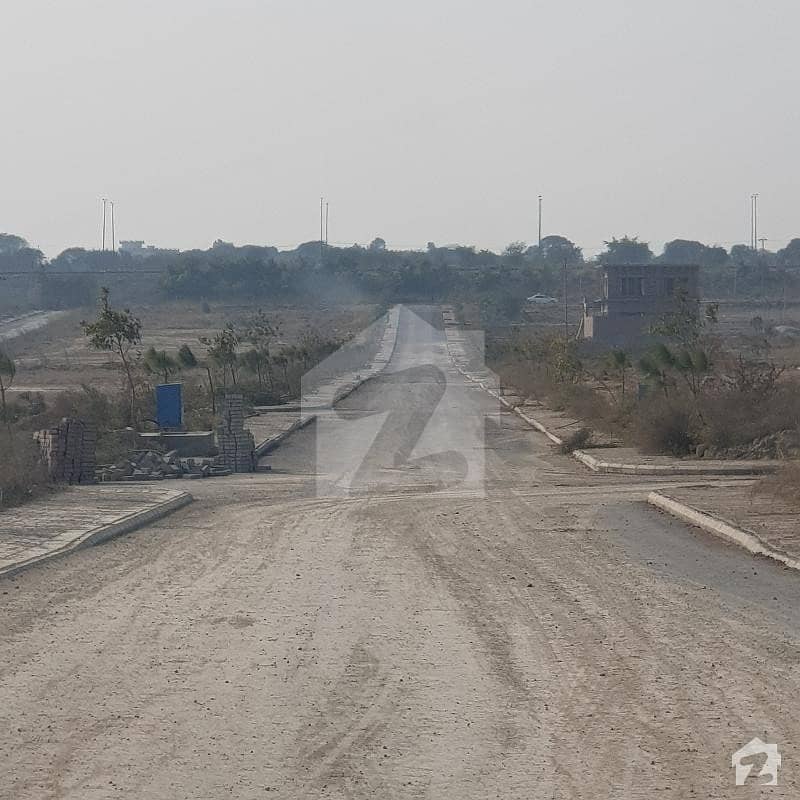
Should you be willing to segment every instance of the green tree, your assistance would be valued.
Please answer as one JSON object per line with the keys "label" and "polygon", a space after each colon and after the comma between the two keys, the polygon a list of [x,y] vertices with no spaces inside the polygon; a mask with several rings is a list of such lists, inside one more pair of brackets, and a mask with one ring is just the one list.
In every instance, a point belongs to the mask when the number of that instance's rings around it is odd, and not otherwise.
{"label": "green tree", "polygon": [[653,254],[648,244],[639,241],[638,237],[625,236],[620,239],[614,238],[605,242],[606,250],[598,256],[598,263],[605,265],[635,265],[651,263]]}
{"label": "green tree", "polygon": [[[268,375],[269,355],[264,351],[256,348],[252,348],[243,352],[239,357],[239,361],[243,368],[256,375],[260,391],[264,389],[264,378]],[[272,382],[270,378],[271,386]]]}
{"label": "green tree", "polygon": [[632,366],[630,358],[627,352],[621,349],[614,348],[608,355],[608,363],[610,368],[615,371],[619,378],[621,386],[621,401],[624,403],[626,396],[626,380],[628,369]]}
{"label": "green tree", "polygon": [[728,262],[729,257],[727,252],[724,248],[717,246],[710,247],[698,241],[691,240],[675,239],[665,244],[660,261],[672,264],[696,264],[700,266],[720,268]]}
{"label": "green tree", "polygon": [[715,303],[706,306],[705,319],[699,315],[695,305],[684,299],[676,310],[664,315],[651,329],[652,334],[662,337],[667,341],[660,341],[640,360],[639,365],[646,378],[655,383],[668,397],[670,387],[675,386],[679,380],[685,384],[694,401],[694,411],[702,422],[702,415],[699,404],[704,378],[712,371],[714,343],[708,335],[708,328],[717,322],[718,308]]}
{"label": "green tree", "polygon": [[503,252],[502,257],[505,264],[513,268],[518,268],[522,266],[526,249],[525,243],[521,241],[509,243]]}
{"label": "green tree", "polygon": [[14,234],[0,233],[0,254],[9,254],[18,252],[29,247],[29,243],[24,238]]}
{"label": "green tree", "polygon": [[206,346],[208,357],[211,363],[217,366],[222,371],[223,389],[227,389],[227,379],[229,373],[233,387],[237,386],[238,349],[240,338],[233,325],[229,323],[211,339],[206,338],[200,339]]}
{"label": "green tree", "polygon": [[550,235],[543,238],[541,242],[541,247],[534,248],[537,252],[537,260],[541,263],[553,267],[562,268],[565,262],[570,266],[580,265],[583,261],[582,250],[566,237],[558,235]]}
{"label": "green tree", "polygon": [[260,309],[250,317],[246,324],[243,339],[252,345],[252,349],[245,354],[245,367],[257,375],[260,390],[264,388],[264,377],[268,379],[270,388],[274,388],[274,381],[272,373],[272,364],[270,354],[270,345],[277,332],[277,328],[271,322],[264,311]]}
{"label": "green tree", "polygon": [[170,376],[176,374],[180,369],[180,362],[168,354],[165,350],[157,351],[154,347],[150,347],[146,352],[144,358],[145,368],[152,373],[163,377],[164,383],[169,383]]}
{"label": "green tree", "polygon": [[0,413],[2,413],[2,418],[4,422],[9,422],[6,398],[6,393],[13,383],[16,372],[16,366],[12,357],[0,349]]}
{"label": "green tree", "polygon": [[184,344],[179,349],[177,356],[180,366],[185,369],[190,369],[198,367],[198,362],[196,357],[188,344]]}
{"label": "green tree", "polygon": [[777,258],[779,265],[789,267],[800,267],[800,238],[794,238],[788,243],[786,247],[778,251]]}
{"label": "green tree", "polygon": [[129,309],[114,309],[110,304],[108,288],[102,287],[98,315],[92,323],[82,321],[81,326],[92,347],[97,350],[112,352],[120,358],[126,377],[129,393],[129,422],[134,425],[136,414],[136,392],[130,352],[133,347],[141,343],[142,322],[131,313]]}

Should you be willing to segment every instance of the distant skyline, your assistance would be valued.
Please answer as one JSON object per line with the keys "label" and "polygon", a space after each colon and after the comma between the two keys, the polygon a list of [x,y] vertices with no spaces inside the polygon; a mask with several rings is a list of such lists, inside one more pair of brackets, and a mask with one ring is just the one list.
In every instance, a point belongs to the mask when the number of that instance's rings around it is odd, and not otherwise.
{"label": "distant skyline", "polygon": [[0,128],[0,231],[20,234],[51,257],[69,246],[100,247],[101,197],[115,200],[118,239],[141,239],[160,247],[206,248],[216,239],[289,248],[319,237],[319,196],[330,200],[330,244],[366,243],[380,235],[392,248],[424,248],[428,241],[501,250],[512,240],[536,241],[538,194],[544,195],[544,234],[563,233],[592,255],[612,236],[637,235],[657,250],[677,236],[725,246],[749,242],[751,193],[760,193],[760,232],[776,250],[800,233],[797,199],[800,186],[800,110],[795,100],[800,73],[795,43],[800,7],[789,0],[677,0],[669,5],[648,0],[608,0],[603,4],[509,0],[480,4],[433,0],[388,4],[367,0],[190,0],[128,2],[13,0],[3,5],[6,36],[0,58],[5,123]]}

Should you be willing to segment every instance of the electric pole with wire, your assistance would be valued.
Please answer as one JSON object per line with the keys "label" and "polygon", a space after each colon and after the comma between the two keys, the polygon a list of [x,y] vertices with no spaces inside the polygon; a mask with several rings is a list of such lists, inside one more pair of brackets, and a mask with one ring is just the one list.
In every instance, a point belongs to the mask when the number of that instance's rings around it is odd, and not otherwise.
{"label": "electric pole with wire", "polygon": [[542,195],[538,195],[538,248],[541,252],[542,236],[542,205],[543,199]]}

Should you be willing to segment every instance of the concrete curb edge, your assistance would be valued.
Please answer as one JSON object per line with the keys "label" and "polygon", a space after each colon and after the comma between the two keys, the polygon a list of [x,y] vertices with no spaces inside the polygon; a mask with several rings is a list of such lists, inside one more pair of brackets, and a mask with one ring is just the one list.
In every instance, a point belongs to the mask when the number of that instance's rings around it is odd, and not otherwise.
{"label": "concrete curb edge", "polygon": [[[256,445],[254,450],[256,458],[260,458],[277,448],[290,436],[297,431],[307,426],[317,418],[317,414],[313,413],[303,417],[301,408],[301,418],[294,423],[288,428]],[[331,407],[347,397],[360,387],[383,372],[394,354],[397,344],[398,327],[395,323],[389,356],[374,372],[354,382],[335,395]],[[377,366],[373,362],[373,367]],[[399,318],[399,309],[397,314]],[[400,308],[396,306],[392,308]]]}
{"label": "concrete curb edge", "polygon": [[629,464],[601,461],[582,450],[574,450],[572,456],[595,472],[611,474],[652,475],[752,475],[767,474],[775,471],[775,467],[771,465],[757,466],[732,463],[716,466],[699,464],[669,465],[647,464]]}
{"label": "concrete curb edge", "polygon": [[676,500],[661,492],[653,491],[648,495],[647,503],[681,520],[735,544],[756,555],[762,555],[782,563],[789,568],[800,570],[800,560],[794,559],[786,554],[767,545],[754,533],[739,527],[725,520]]}
{"label": "concrete curb edge", "polygon": [[161,502],[145,510],[133,512],[114,522],[91,529],[69,543],[59,548],[0,569],[0,578],[9,577],[31,566],[65,555],[82,548],[98,544],[119,536],[130,533],[148,525],[193,502],[193,496],[187,492],[180,492],[177,496]]}
{"label": "concrete curb edge", "polygon": [[[650,475],[694,475],[698,476],[719,475],[751,475],[769,474],[776,470],[775,465],[766,465],[762,466],[730,464],[715,466],[696,464],[675,465],[629,464],[601,461],[582,450],[576,450],[571,453],[572,457],[594,472],[605,474]],[[482,382],[469,374],[459,366],[455,365],[459,373],[498,399],[502,405],[515,413],[529,425],[543,434],[555,444],[561,446],[564,440],[549,430],[544,424],[526,414],[518,406],[513,406],[498,393],[489,388]]]}
{"label": "concrete curb edge", "polygon": [[256,458],[260,458],[278,447],[287,438],[298,430],[306,426],[316,419],[317,414],[311,414],[305,417],[302,417],[285,430],[265,440],[257,445],[254,450]]}

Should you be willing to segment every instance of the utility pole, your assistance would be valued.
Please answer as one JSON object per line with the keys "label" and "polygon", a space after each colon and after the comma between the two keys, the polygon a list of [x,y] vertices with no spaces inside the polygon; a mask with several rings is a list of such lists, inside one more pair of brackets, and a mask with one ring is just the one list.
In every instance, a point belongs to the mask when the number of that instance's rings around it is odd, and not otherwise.
{"label": "utility pole", "polygon": [[329,209],[329,204],[326,200],[325,207],[325,245],[327,246],[329,241],[328,236]]}
{"label": "utility pole", "polygon": [[538,245],[539,251],[541,251],[542,235],[542,203],[543,199],[541,194],[538,197]]}
{"label": "utility pole", "polygon": [[765,237],[762,237],[757,240],[761,243],[761,252],[762,254],[760,271],[761,283],[761,294],[763,298],[765,295],[765,278],[768,265],[767,264],[767,260],[765,252],[765,243],[769,240]]}
{"label": "utility pole", "polygon": [[754,252],[757,250],[758,238],[758,193],[753,193],[751,196],[751,248]]}
{"label": "utility pole", "polygon": [[569,339],[568,305],[568,300],[567,291],[568,285],[567,262],[567,258],[564,259],[563,274],[563,283],[564,305],[564,331],[565,341]]}
{"label": "utility pole", "polygon": [[324,259],[324,198],[320,196],[320,264],[322,264]]}
{"label": "utility pole", "polygon": [[111,225],[112,247],[112,252],[116,251],[115,225],[114,208],[114,201],[110,201],[111,219]]}
{"label": "utility pole", "polygon": [[757,244],[758,240],[758,202],[759,196],[757,192],[754,196],[754,249]]}

